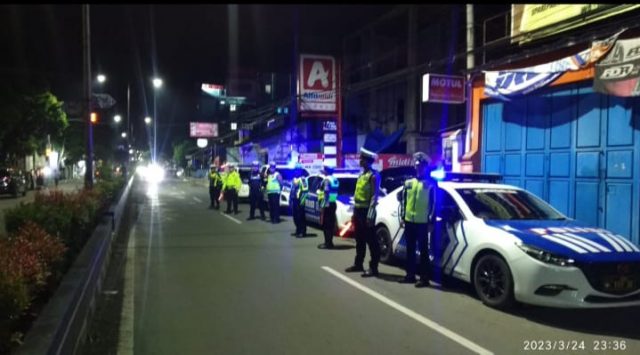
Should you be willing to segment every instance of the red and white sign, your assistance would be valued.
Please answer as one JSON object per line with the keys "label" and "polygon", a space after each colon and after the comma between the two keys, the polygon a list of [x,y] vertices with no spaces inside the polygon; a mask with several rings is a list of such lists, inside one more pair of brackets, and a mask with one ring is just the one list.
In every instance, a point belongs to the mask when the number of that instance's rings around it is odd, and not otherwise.
{"label": "red and white sign", "polygon": [[451,103],[465,103],[465,78],[460,76],[452,76],[436,74],[424,74],[422,84],[422,102]]}
{"label": "red and white sign", "polygon": [[335,58],[331,56],[313,55],[308,55],[300,54],[299,72],[299,80],[300,112],[336,112],[336,90],[337,86],[336,65]]}
{"label": "red and white sign", "polygon": [[[378,157],[372,165],[373,168],[379,171],[391,168],[408,166],[410,167],[414,166],[413,163],[412,156],[404,154],[379,154]],[[345,168],[359,168],[359,154],[347,154],[344,156],[345,162]]]}
{"label": "red and white sign", "polygon": [[211,138],[218,137],[218,127],[217,123],[190,122],[190,137],[195,138]]}
{"label": "red and white sign", "polygon": [[203,83],[201,86],[202,91],[214,97],[219,97],[223,96],[224,90],[224,86],[222,85],[211,84]]}

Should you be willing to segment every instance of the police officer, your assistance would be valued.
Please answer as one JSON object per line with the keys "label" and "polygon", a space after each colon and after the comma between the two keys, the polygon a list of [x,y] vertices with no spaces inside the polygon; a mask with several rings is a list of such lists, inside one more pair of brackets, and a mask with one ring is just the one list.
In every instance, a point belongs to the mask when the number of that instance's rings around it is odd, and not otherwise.
{"label": "police officer", "polygon": [[225,212],[227,214],[231,213],[231,207],[233,204],[233,210],[234,214],[238,214],[238,193],[240,189],[242,184],[240,176],[236,169],[235,165],[229,164],[229,173],[225,181],[223,188],[225,192],[225,198],[227,201],[227,208]]}
{"label": "police officer", "polygon": [[[432,228],[432,221],[434,208],[435,188],[435,183],[430,177],[431,160],[425,153],[417,152],[413,156],[417,177],[405,181],[403,192],[400,196],[401,214],[401,222],[405,227],[405,232],[407,255],[405,269],[407,275],[399,282],[404,283],[415,283],[415,287],[425,287],[429,286],[430,271],[428,245],[428,235]],[[420,280],[416,283],[416,243],[418,243],[420,252],[420,263],[419,268]]]}
{"label": "police officer", "polygon": [[272,161],[270,164],[267,178],[267,182],[266,189],[268,198],[270,217],[271,223],[275,224],[280,223],[279,206],[279,202],[282,183],[282,177],[279,172],[276,171],[276,164]]}
{"label": "police officer", "polygon": [[260,211],[261,219],[265,221],[265,215],[263,203],[262,188],[262,178],[259,171],[259,162],[255,160],[252,164],[252,170],[249,181],[249,185],[250,191],[249,195],[250,203],[250,215],[247,220],[251,220],[255,219],[255,212],[256,206]]}
{"label": "police officer", "polygon": [[295,233],[291,233],[298,238],[303,238],[306,234],[305,204],[308,192],[308,179],[303,175],[302,164],[296,162],[295,169],[296,176],[292,182],[292,188],[290,192],[290,199],[294,223],[296,227]]}
{"label": "police officer", "polygon": [[333,167],[325,163],[323,166],[323,171],[325,176],[317,192],[319,202],[321,210],[321,223],[324,234],[324,244],[319,244],[318,249],[333,249],[334,246],[332,241],[336,226],[336,203],[338,195],[339,181],[333,175],[334,170]]}
{"label": "police officer", "polygon": [[374,226],[376,217],[376,213],[375,209],[380,188],[380,176],[372,169],[372,165],[377,155],[363,147],[360,152],[360,166],[364,169],[356,183],[355,197],[354,195],[355,205],[352,220],[354,227],[356,243],[356,255],[354,264],[345,270],[347,272],[355,272],[364,271],[363,267],[366,251],[367,244],[371,255],[370,268],[360,276],[365,277],[377,277],[380,254],[379,243],[374,231]]}
{"label": "police officer", "polygon": [[216,165],[212,164],[210,168],[209,181],[210,182],[209,187],[209,191],[211,203],[209,207],[211,209],[216,208],[214,209],[219,209],[219,204],[220,206],[219,200],[220,194],[222,187],[222,178],[220,174]]}

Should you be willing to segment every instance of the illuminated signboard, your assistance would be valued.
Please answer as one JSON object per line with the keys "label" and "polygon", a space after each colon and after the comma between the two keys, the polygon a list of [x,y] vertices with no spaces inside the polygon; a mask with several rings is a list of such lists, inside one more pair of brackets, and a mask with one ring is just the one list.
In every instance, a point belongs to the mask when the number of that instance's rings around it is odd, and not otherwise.
{"label": "illuminated signboard", "polygon": [[465,100],[465,78],[460,76],[454,76],[434,74],[424,74],[422,86],[423,93],[422,98],[422,102],[451,103],[463,103]]}
{"label": "illuminated signboard", "polygon": [[218,127],[217,123],[190,122],[190,137],[195,138],[211,138],[218,137]]}

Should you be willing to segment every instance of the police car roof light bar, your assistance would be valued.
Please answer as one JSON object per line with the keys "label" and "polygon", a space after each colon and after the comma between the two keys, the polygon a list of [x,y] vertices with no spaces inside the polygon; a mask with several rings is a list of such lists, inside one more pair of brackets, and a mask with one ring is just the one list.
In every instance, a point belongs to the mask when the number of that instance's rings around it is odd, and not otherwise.
{"label": "police car roof light bar", "polygon": [[495,183],[503,179],[502,175],[498,174],[488,173],[467,173],[451,172],[447,172],[444,181],[465,182],[484,182]]}

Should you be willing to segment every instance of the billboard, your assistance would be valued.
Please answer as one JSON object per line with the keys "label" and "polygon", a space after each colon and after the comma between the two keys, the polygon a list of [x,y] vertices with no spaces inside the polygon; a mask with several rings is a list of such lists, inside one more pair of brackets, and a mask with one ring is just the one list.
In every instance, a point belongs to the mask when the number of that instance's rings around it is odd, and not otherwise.
{"label": "billboard", "polygon": [[542,38],[575,28],[616,15],[636,9],[640,8],[640,5],[628,4],[513,4],[511,12],[511,34],[512,42],[524,43],[533,40]]}
{"label": "billboard", "polygon": [[300,112],[314,112],[331,113],[336,112],[336,92],[337,86],[336,63],[335,58],[331,56],[313,55],[300,54],[299,71],[299,82]]}
{"label": "billboard", "polygon": [[595,65],[596,70],[594,78],[594,83],[593,87],[595,92],[622,97],[640,96],[640,38],[632,38],[634,39],[618,40],[613,48],[606,57]]}
{"label": "billboard", "polygon": [[422,82],[422,102],[451,103],[465,103],[465,78],[461,76],[454,76],[435,74],[424,74]]}
{"label": "billboard", "polygon": [[213,97],[220,97],[224,96],[224,87],[223,85],[211,84],[203,83],[201,86],[201,90],[205,93]]}
{"label": "billboard", "polygon": [[217,123],[192,122],[190,122],[190,138],[211,138],[218,137],[218,127]]}

